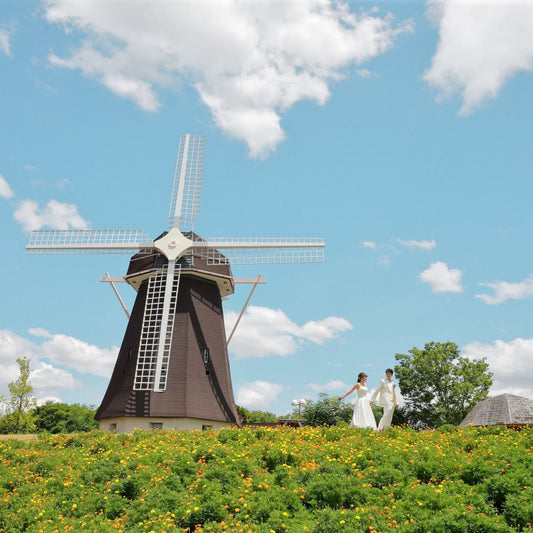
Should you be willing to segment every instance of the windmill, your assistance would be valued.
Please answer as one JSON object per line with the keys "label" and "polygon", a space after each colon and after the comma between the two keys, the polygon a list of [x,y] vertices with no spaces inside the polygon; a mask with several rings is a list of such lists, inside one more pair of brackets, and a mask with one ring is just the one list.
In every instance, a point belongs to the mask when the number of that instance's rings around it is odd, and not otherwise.
{"label": "windmill", "polygon": [[181,137],[176,164],[169,213],[168,229],[153,241],[141,230],[36,230],[31,233],[26,249],[31,254],[133,253],[124,279],[137,293],[123,340],[107,390],[96,415],[102,430],[125,431],[161,428],[198,429],[215,428],[240,423],[236,410],[232,388],[221,300],[234,292],[234,281],[230,265],[244,264],[314,262],[323,261],[324,241],[319,238],[203,238],[193,231],[199,213],[205,143],[205,136],[186,134]]}

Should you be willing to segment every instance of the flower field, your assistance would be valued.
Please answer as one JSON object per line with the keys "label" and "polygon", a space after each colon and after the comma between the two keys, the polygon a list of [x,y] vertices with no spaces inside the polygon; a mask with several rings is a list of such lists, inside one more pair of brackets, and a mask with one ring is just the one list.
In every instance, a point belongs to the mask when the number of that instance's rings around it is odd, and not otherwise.
{"label": "flower field", "polygon": [[506,532],[530,529],[533,522],[533,428],[518,432],[504,428],[462,429],[444,427],[440,430],[419,432],[395,427],[382,434],[350,428],[308,428],[296,429],[281,428],[253,428],[200,432],[141,432],[119,435],[94,432],[83,434],[48,436],[32,442],[0,440],[0,532],[103,531],[162,531],[323,532],[379,532],[396,530],[414,532]]}

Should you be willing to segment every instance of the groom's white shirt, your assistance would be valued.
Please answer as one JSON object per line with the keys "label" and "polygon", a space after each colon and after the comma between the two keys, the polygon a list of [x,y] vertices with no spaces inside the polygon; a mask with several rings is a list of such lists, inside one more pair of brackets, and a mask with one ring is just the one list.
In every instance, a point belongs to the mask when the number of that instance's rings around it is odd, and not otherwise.
{"label": "groom's white shirt", "polygon": [[[396,384],[390,380],[385,379],[381,379],[378,385],[374,391],[372,395],[371,401],[382,407],[390,406],[394,406],[398,403],[396,393]],[[378,402],[375,401],[379,394]]]}

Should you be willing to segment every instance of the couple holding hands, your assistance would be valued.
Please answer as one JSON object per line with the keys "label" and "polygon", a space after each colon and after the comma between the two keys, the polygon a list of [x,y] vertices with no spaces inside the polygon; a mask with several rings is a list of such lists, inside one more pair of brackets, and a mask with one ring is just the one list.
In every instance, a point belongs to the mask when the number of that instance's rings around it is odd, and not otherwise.
{"label": "couple holding hands", "polygon": [[[381,431],[390,426],[395,408],[398,408],[396,385],[392,380],[393,370],[389,368],[385,371],[386,378],[381,380],[370,398],[368,393],[368,389],[366,383],[368,377],[366,373],[362,372],[358,373],[357,383],[345,394],[339,398],[339,402],[355,390],[357,391],[357,398],[355,403],[351,426],[362,428],[370,428]],[[371,406],[375,403],[379,406],[383,407],[383,415],[377,427],[375,419]]]}

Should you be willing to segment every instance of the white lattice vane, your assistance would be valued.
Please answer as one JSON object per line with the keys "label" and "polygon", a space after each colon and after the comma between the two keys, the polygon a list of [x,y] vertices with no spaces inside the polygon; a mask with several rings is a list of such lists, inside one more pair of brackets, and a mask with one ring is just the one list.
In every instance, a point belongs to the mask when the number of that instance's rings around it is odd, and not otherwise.
{"label": "white lattice vane", "polygon": [[224,264],[239,265],[303,263],[324,262],[324,250],[321,248],[272,248],[268,249],[262,248],[253,249],[249,248],[241,249],[234,249],[224,250],[223,254],[214,249],[203,249],[199,251],[198,255],[210,265],[220,265]]}
{"label": "white lattice vane", "polygon": [[187,134],[181,136],[178,152],[169,212],[169,228],[177,227],[183,232],[192,231],[200,211],[200,200],[204,161],[205,141],[205,136]]}
{"label": "white lattice vane", "polygon": [[[179,264],[174,271],[174,262],[170,262],[170,268],[161,269],[148,280],[147,296],[144,313],[141,334],[134,384],[134,390],[150,390],[165,391],[168,372],[170,351],[181,269]],[[170,283],[172,287],[167,287]]]}
{"label": "white lattice vane", "polygon": [[300,263],[323,262],[325,244],[323,238],[220,238],[216,237],[206,239],[195,243],[194,252],[209,264],[217,265],[230,263],[234,265],[293,263]]}
{"label": "white lattice vane", "polygon": [[129,253],[133,250],[153,247],[152,243],[147,235],[141,230],[37,230],[31,232],[26,249],[29,254],[62,254],[85,253]]}

